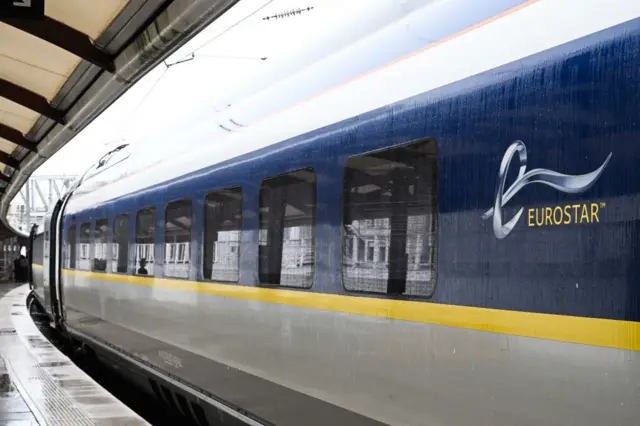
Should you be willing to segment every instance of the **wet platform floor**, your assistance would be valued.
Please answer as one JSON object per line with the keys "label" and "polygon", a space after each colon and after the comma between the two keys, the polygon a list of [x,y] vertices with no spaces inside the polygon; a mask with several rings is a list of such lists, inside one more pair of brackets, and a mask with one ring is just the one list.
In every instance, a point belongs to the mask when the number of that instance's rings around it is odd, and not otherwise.
{"label": "wet platform floor", "polygon": [[6,366],[3,359],[0,358],[0,426],[17,426],[38,425],[36,419],[24,400],[12,382],[6,369]]}
{"label": "wet platform floor", "polygon": [[[39,425],[34,415],[27,404],[18,391],[9,374],[4,359],[0,356],[0,426],[16,426]],[[15,288],[15,285],[9,284],[0,284],[0,300],[4,297],[9,290]],[[10,332],[10,330],[2,329],[0,333],[4,334]]]}
{"label": "wet platform floor", "polygon": [[42,335],[28,313],[26,301],[29,290],[28,285],[0,284],[0,426],[55,425],[98,425],[148,425],[148,423],[104,389],[74,364]]}

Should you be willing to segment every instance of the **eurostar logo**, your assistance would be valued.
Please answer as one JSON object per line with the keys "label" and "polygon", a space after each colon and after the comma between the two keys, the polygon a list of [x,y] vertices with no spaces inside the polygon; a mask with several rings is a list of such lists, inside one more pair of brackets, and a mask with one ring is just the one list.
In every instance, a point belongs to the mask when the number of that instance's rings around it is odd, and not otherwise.
{"label": "eurostar logo", "polygon": [[[509,201],[513,197],[526,186],[532,184],[544,184],[564,193],[579,194],[588,190],[600,177],[612,157],[611,152],[601,166],[592,172],[581,175],[568,175],[545,169],[533,169],[527,172],[527,150],[525,144],[518,140],[511,144],[503,157],[498,174],[493,207],[488,210],[483,214],[482,219],[486,220],[493,217],[493,228],[496,238],[502,239],[509,235],[520,219],[525,209],[521,207],[516,214],[507,222],[503,224],[503,208]],[[505,190],[507,175],[511,161],[517,153],[520,163],[520,167],[517,178],[509,188]]]}

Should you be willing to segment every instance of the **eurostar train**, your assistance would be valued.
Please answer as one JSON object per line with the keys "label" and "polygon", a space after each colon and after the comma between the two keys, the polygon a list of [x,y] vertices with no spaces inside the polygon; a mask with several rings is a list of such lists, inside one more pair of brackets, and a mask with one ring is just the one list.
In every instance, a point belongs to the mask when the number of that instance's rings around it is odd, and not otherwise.
{"label": "eurostar train", "polygon": [[422,47],[302,101],[235,128],[221,129],[215,119],[185,123],[173,142],[189,147],[185,153],[137,167],[148,152],[126,145],[107,154],[58,203],[33,241],[33,307],[45,310],[60,329],[133,380],[137,386],[203,425],[224,424],[279,425],[637,425],[640,417],[640,12],[639,0],[490,1],[469,10],[469,2],[452,0],[430,4],[430,24],[423,27]]}

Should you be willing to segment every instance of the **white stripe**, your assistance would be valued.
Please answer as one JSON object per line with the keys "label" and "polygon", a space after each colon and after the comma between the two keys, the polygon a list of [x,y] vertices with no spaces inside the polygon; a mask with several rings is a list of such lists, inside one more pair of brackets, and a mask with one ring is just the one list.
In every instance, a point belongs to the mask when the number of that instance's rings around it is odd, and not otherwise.
{"label": "white stripe", "polygon": [[477,29],[332,91],[327,92],[315,99],[241,130],[210,140],[211,130],[217,123],[202,126],[194,136],[199,143],[188,145],[200,147],[175,159],[71,201],[68,212],[74,212],[132,192],[274,144],[372,110],[461,80],[636,18],[640,17],[640,1],[620,0],[543,0]]}

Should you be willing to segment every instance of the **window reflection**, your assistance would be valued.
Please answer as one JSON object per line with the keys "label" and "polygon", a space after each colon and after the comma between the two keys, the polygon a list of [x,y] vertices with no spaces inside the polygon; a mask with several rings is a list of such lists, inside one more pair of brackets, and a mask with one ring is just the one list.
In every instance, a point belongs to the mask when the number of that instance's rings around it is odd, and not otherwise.
{"label": "window reflection", "polygon": [[165,218],[165,260],[164,271],[166,277],[189,278],[190,262],[191,228],[192,228],[192,204],[190,200],[181,200],[169,203],[166,209]]}
{"label": "window reflection", "polygon": [[234,282],[239,281],[239,261],[241,238],[242,206],[242,193],[241,188],[230,188],[213,192],[207,195],[205,201],[205,231],[203,275],[205,279]]}
{"label": "window reflection", "polygon": [[304,169],[292,173],[264,180],[261,186],[260,196],[259,264],[260,282],[285,286],[310,288],[312,284],[314,271],[315,237],[316,183],[315,172],[311,169]]}
{"label": "window reflection", "polygon": [[435,260],[437,204],[436,190],[437,178],[437,162],[435,141],[426,141],[350,158],[347,163],[345,178],[345,216],[343,254],[343,280],[346,289],[354,291],[427,296],[433,295],[435,283]]}
{"label": "window reflection", "polygon": [[136,268],[135,273],[139,275],[146,275],[153,276],[155,259],[154,253],[155,241],[155,208],[147,208],[139,211],[136,217],[136,234],[135,238]]}

